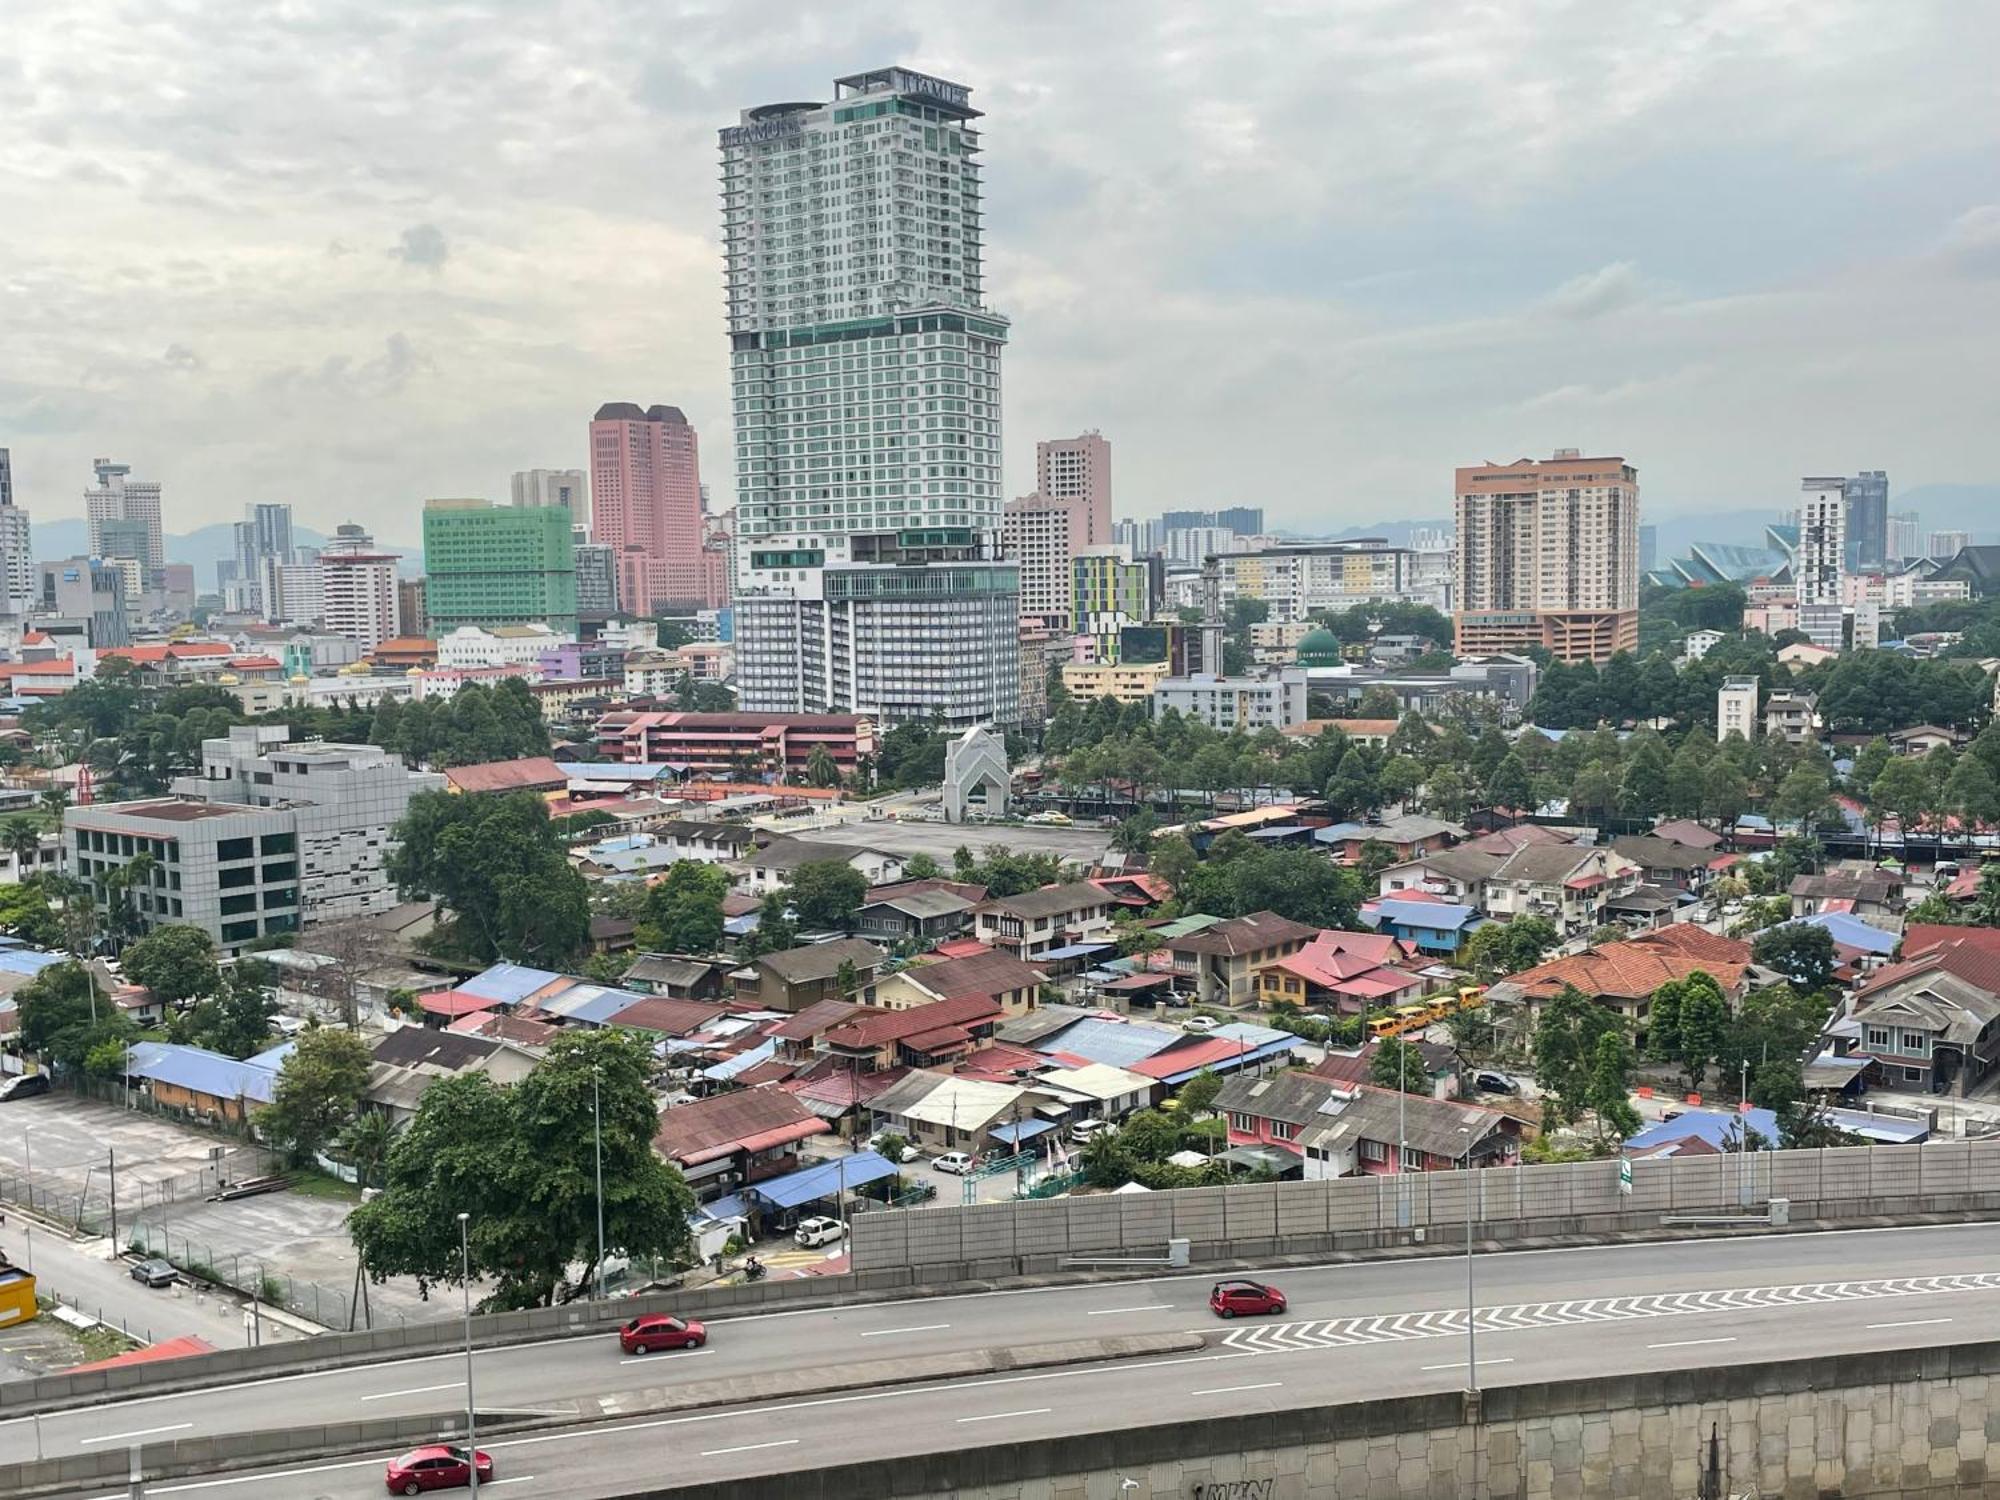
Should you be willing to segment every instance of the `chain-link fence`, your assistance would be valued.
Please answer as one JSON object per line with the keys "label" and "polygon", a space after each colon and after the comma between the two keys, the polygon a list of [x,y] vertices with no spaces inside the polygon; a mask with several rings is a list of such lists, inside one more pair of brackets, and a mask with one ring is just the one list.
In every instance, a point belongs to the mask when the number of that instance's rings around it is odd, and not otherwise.
{"label": "chain-link fence", "polygon": [[294,1277],[254,1254],[223,1249],[160,1225],[141,1221],[133,1223],[126,1237],[125,1249],[166,1260],[184,1273],[285,1308],[324,1327],[344,1329],[349,1326],[350,1297],[346,1292]]}

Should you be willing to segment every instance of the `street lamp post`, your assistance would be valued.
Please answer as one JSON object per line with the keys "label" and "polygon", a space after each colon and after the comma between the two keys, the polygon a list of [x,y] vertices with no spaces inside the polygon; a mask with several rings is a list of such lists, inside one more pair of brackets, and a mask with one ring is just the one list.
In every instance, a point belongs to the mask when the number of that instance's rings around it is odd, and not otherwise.
{"label": "street lamp post", "polygon": [[1475,1178],[1471,1157],[1472,1139],[1469,1127],[1460,1127],[1459,1132],[1463,1140],[1466,1178],[1464,1182],[1467,1309],[1468,1390],[1476,1392],[1478,1388],[1476,1342],[1476,1301],[1473,1250],[1474,1209],[1473,1200]]}
{"label": "street lamp post", "polygon": [[32,1244],[32,1215],[34,1211],[32,1163],[32,1137],[35,1127],[24,1127],[22,1134],[26,1159],[26,1191],[28,1214],[23,1221],[26,1248],[27,1268],[31,1276],[34,1271]]}
{"label": "street lamp post", "polygon": [[604,1228],[604,1190],[603,1185],[600,1094],[600,1068],[594,1063],[592,1068],[593,1088],[593,1114],[596,1190],[597,1245],[596,1264],[596,1293],[598,1301],[604,1299],[605,1253]]}
{"label": "street lamp post", "polygon": [[471,1493],[476,1497],[478,1490],[476,1427],[476,1409],[473,1380],[473,1348],[470,1303],[469,1257],[469,1213],[462,1211],[457,1215],[461,1236],[462,1275],[465,1339],[465,1373],[468,1461]]}

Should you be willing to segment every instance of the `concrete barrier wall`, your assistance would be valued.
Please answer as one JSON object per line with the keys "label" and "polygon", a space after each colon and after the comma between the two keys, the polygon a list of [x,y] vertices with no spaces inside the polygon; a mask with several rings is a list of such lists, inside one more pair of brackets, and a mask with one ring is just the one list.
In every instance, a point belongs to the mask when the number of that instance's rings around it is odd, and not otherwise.
{"label": "concrete barrier wall", "polygon": [[725,1481],[630,1489],[627,1500],[860,1500],[1077,1500],[1108,1495],[1123,1500],[1343,1500],[1357,1497],[1481,1496],[1499,1500],[1545,1500],[1589,1494],[1679,1500],[1697,1493],[1700,1456],[1713,1426],[1721,1440],[1726,1494],[1915,1498],[1994,1494],[2000,1482],[2000,1343],[1497,1388],[1474,1400],[1452,1393],[1220,1417]]}
{"label": "concrete barrier wall", "polygon": [[1472,1174],[1427,1173],[1195,1189],[1114,1197],[1108,1195],[858,1216],[853,1225],[852,1258],[859,1273],[908,1269],[924,1280],[940,1267],[1005,1264],[1018,1274],[1045,1271],[1064,1261],[1161,1255],[1169,1238],[1186,1238],[1196,1260],[1230,1260],[1264,1253],[1377,1247],[1462,1230],[1470,1192],[1474,1218],[1492,1239],[1575,1232],[1578,1224],[1635,1229],[1671,1216],[1726,1216],[1759,1212],[1773,1197],[1790,1200],[1795,1220],[2000,1207],[2000,1138],[1894,1147],[1863,1147],[1635,1161],[1631,1193],[1621,1193],[1616,1160],[1497,1168]]}

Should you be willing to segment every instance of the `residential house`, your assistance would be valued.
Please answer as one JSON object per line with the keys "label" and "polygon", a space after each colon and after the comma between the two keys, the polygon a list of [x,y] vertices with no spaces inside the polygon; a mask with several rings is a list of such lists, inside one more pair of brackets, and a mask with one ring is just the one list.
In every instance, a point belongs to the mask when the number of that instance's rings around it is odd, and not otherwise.
{"label": "residential house", "polygon": [[[1414,1049],[1417,1061],[1411,1062],[1409,1050],[1393,1055],[1403,1059],[1401,1065],[1409,1070],[1407,1082],[1414,1084],[1427,1079],[1430,1095],[1435,1098],[1451,1098],[1459,1095],[1457,1054],[1451,1046],[1426,1040],[1404,1038],[1406,1049]],[[1330,1051],[1308,1071],[1313,1075],[1348,1087],[1375,1082],[1375,1060],[1384,1044],[1379,1040],[1371,1040],[1357,1051]]]}
{"label": "residential house", "polygon": [[[860,938],[847,938],[761,955],[733,974],[736,1004],[743,1008],[797,1012],[823,999],[841,999],[872,1003],[878,970],[887,955],[881,948]],[[839,978],[844,965],[852,965],[854,982],[851,992],[843,992]]]}
{"label": "residential house", "polygon": [[998,1082],[915,1069],[866,1103],[874,1128],[894,1131],[923,1150],[935,1152],[962,1151],[977,1155],[994,1150],[1011,1153],[1013,1142],[995,1138],[999,1128],[1033,1121],[1035,1106],[1045,1098],[1030,1089]]}
{"label": "residential house", "polygon": [[857,934],[878,942],[930,945],[957,935],[970,927],[976,902],[949,889],[909,889],[890,887],[891,895],[871,896],[859,909],[856,925]]}
{"label": "residential house", "polygon": [[1386,847],[1400,864],[1447,848],[1465,838],[1468,830],[1459,825],[1422,815],[1407,814],[1377,823],[1345,822],[1314,830],[1312,837],[1318,845],[1330,849],[1336,859],[1348,864],[1358,863],[1366,846],[1376,844]]}
{"label": "residential house", "polygon": [[1871,1081],[1899,1090],[1966,1097],[2000,1063],[2000,993],[1954,971],[1949,957],[1935,949],[1918,958],[1888,966],[1870,978],[1850,1000],[1850,1016],[1859,1028],[1857,1052],[1874,1059]]}
{"label": "residential house", "polygon": [[886,1009],[907,1009],[947,999],[984,998],[1012,1017],[1037,1007],[1045,976],[1041,971],[1006,953],[995,951],[911,965],[878,980],[873,1004]]}
{"label": "residential house", "polygon": [[763,847],[738,856],[747,873],[743,883],[746,889],[759,895],[789,884],[795,872],[804,864],[833,862],[847,865],[861,874],[869,886],[880,885],[900,878],[904,867],[902,856],[849,844],[778,838]]}
{"label": "residential house", "polygon": [[1465,846],[1428,853],[1414,860],[1386,867],[1378,873],[1378,894],[1390,897],[1406,891],[1419,891],[1440,899],[1476,908],[1484,906],[1487,883],[1505,862],[1511,852]]}
{"label": "residential house", "polygon": [[637,957],[621,976],[620,983],[627,988],[660,997],[681,1000],[709,1001],[721,998],[727,990],[733,994],[733,986],[727,984],[728,965],[681,955],[647,953]]}
{"label": "residential house", "polygon": [[[1033,1076],[1033,1087],[1068,1108],[1057,1123],[1071,1125],[1090,1118],[1115,1122],[1148,1104],[1160,1086],[1156,1080],[1144,1074],[1102,1063],[1089,1063],[1074,1067],[1042,1067]],[[1019,1139],[1027,1139],[1037,1132],[1026,1130],[1011,1133]]]}
{"label": "residential house", "polygon": [[1614,852],[1638,867],[1643,883],[1673,891],[1699,895],[1710,884],[1717,855],[1710,849],[1689,846],[1655,835],[1638,835],[1615,838],[1611,846]]}
{"label": "residential house", "polygon": [[1401,721],[1394,718],[1343,718],[1321,719],[1316,718],[1280,728],[1280,732],[1290,738],[1313,739],[1330,729],[1339,732],[1355,743],[1376,748],[1384,748],[1400,726]]}
{"label": "residential house", "polygon": [[1224,922],[1167,941],[1165,945],[1177,981],[1191,986],[1199,1004],[1239,1005],[1254,999],[1257,970],[1300,951],[1319,933],[1319,929],[1266,910]]}
{"label": "residential house", "polygon": [[1654,827],[1652,836],[1691,848],[1718,851],[1723,840],[1719,832],[1693,820],[1681,819],[1661,822]]}
{"label": "residential house", "polygon": [[1030,962],[1053,951],[1109,934],[1111,913],[1117,903],[1104,889],[1089,881],[1077,881],[989,900],[974,909],[975,935],[979,941]]}
{"label": "residential house", "polygon": [[1929,724],[1893,730],[1887,737],[1890,744],[1898,754],[1921,757],[1938,748],[1955,749],[1964,744],[1967,737],[1961,732]]}
{"label": "residential house", "polygon": [[1634,1031],[1637,1043],[1643,1046],[1653,993],[1665,982],[1684,979],[1699,970],[1714,978],[1732,1004],[1767,971],[1753,969],[1749,944],[1716,935],[1690,923],[1677,925],[1549,960],[1503,979],[1487,989],[1485,999],[1492,1019],[1504,1030],[1522,1037],[1532,1033],[1542,1005],[1570,986],[1599,1004],[1617,1011]]}
{"label": "residential house", "polygon": [[1764,729],[1767,737],[1780,738],[1793,745],[1816,744],[1821,726],[1815,694],[1801,692],[1776,692],[1766,701],[1764,713]]}
{"label": "residential house", "polygon": [[876,1071],[896,1066],[925,1067],[964,1058],[992,1035],[1006,1013],[988,996],[974,994],[896,1010],[865,1006],[823,1031],[815,1041],[815,1051],[858,1071]]}
{"label": "residential house", "polygon": [[1358,917],[1366,925],[1402,943],[1415,953],[1449,959],[1456,956],[1470,934],[1485,922],[1474,905],[1438,900],[1424,892],[1410,891],[1398,896],[1374,898],[1363,904]]}
{"label": "residential house", "polygon": [[545,795],[567,793],[570,778],[568,771],[549,757],[542,756],[456,767],[445,771],[446,791],[463,794],[502,794],[524,791]]}
{"label": "residential house", "polygon": [[1832,871],[1824,874],[1795,876],[1788,889],[1793,917],[1809,916],[1841,911],[1867,920],[1893,919],[1903,904],[1903,877],[1887,870],[1874,869],[1865,871]]}
{"label": "residential house", "polygon": [[1419,1094],[1401,1094],[1364,1084],[1348,1084],[1296,1070],[1267,1078],[1236,1078],[1225,1083],[1214,1106],[1225,1117],[1231,1147],[1261,1147],[1299,1157],[1306,1178],[1323,1178],[1506,1165],[1518,1160],[1522,1123],[1499,1111]]}
{"label": "residential house", "polygon": [[677,1166],[699,1197],[707,1201],[736,1186],[778,1176],[797,1168],[799,1142],[828,1130],[828,1125],[796,1096],[779,1088],[747,1088],[670,1106],[662,1111],[653,1144],[656,1154]]}
{"label": "residential house", "polygon": [[1394,937],[1380,932],[1362,933],[1328,930],[1319,932],[1302,949],[1260,969],[1257,974],[1257,999],[1265,1008],[1287,1005],[1303,1010],[1320,1009],[1353,1015],[1417,1000],[1427,989],[1423,976],[1402,965],[1415,965],[1414,951]]}
{"label": "residential house", "polygon": [[646,1032],[677,1039],[697,1033],[728,1014],[730,1008],[723,1004],[692,999],[653,996],[624,1007],[617,1011],[610,1024],[621,1030]]}
{"label": "residential house", "polygon": [[1565,937],[1587,932],[1604,923],[1607,901],[1630,892],[1641,883],[1637,865],[1608,848],[1567,844],[1525,846],[1509,856],[1487,881],[1484,914],[1497,919],[1529,914],[1550,920]]}
{"label": "residential house", "polygon": [[293,1045],[288,1042],[242,1061],[196,1046],[157,1042],[139,1042],[128,1048],[125,1076],[128,1086],[135,1086],[162,1109],[182,1111],[189,1115],[241,1125],[258,1109],[272,1102],[279,1073]]}
{"label": "residential house", "polygon": [[664,850],[670,861],[688,860],[704,863],[719,863],[742,860],[756,847],[757,832],[746,824],[723,821],[701,821],[681,819],[666,823],[650,830],[650,840]]}
{"label": "residential house", "polygon": [[441,1030],[423,1026],[403,1026],[384,1035],[372,1048],[368,1087],[363,1097],[364,1107],[386,1114],[399,1125],[415,1118],[423,1095],[435,1080],[467,1072],[483,1073],[501,1085],[517,1083],[528,1076],[541,1061],[541,1051],[468,1031]]}

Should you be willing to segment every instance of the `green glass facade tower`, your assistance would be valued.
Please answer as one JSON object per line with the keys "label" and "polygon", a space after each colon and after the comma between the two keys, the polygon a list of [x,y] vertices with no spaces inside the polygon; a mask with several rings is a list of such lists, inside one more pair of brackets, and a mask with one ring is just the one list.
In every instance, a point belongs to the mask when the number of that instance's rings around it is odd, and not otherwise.
{"label": "green glass facade tower", "polygon": [[543,623],[558,633],[575,634],[578,614],[572,513],[564,508],[495,506],[483,500],[440,500],[427,503],[423,517],[427,612],[433,633],[442,634],[464,625],[485,626]]}

